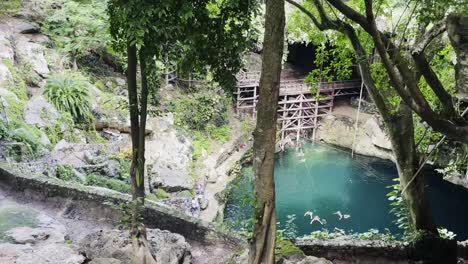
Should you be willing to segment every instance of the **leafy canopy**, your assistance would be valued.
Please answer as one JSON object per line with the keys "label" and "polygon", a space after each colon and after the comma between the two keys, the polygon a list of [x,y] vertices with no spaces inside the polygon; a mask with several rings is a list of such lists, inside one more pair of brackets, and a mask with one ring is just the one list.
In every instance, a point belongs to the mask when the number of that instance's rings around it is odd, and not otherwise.
{"label": "leafy canopy", "polygon": [[110,21],[110,30],[118,50],[124,51],[127,44],[134,45],[146,52],[147,57],[153,57],[160,61],[165,60],[177,62],[179,73],[199,72],[203,73],[212,72],[215,81],[225,84],[233,85],[235,81],[234,74],[240,70],[242,62],[240,55],[255,43],[252,37],[255,33],[251,26],[252,21],[258,10],[259,0],[206,0],[194,1],[176,0],[170,1],[110,0],[108,6]]}

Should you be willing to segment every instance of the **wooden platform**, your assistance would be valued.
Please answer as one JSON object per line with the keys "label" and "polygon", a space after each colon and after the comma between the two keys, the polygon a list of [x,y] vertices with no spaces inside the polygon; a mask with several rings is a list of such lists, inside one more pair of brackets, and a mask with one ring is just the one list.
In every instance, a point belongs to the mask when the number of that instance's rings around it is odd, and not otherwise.
{"label": "wooden platform", "polygon": [[[311,131],[315,135],[315,130],[318,126],[319,119],[332,111],[335,97],[359,95],[361,86],[361,80],[354,80],[327,82],[318,83],[318,90],[313,94],[309,85],[305,83],[303,79],[294,79],[290,80],[282,80],[280,84],[280,91],[278,113],[278,121],[281,126],[282,141],[286,134],[292,132],[296,132],[296,138],[299,139],[302,133]],[[238,82],[236,94],[236,108],[239,113],[248,113],[255,117],[256,115],[256,107],[259,96],[259,88],[260,72],[243,72],[237,75]]]}

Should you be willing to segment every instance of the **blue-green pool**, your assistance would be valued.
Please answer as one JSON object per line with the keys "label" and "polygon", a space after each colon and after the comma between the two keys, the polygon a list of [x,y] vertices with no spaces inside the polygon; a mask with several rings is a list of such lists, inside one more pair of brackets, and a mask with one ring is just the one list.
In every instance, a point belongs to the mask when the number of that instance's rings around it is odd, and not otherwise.
{"label": "blue-green pool", "polygon": [[[350,232],[364,232],[370,229],[377,229],[381,231],[387,229],[396,234],[401,233],[393,223],[394,217],[389,213],[390,205],[386,195],[389,191],[388,186],[393,184],[392,179],[397,177],[397,172],[393,163],[386,161],[360,156],[352,158],[349,152],[321,144],[306,143],[301,150],[289,150],[277,156],[275,170],[277,215],[280,228],[284,227],[288,215],[297,215],[294,223],[297,227],[298,236],[307,235],[314,231],[326,228],[331,231],[337,228]],[[442,180],[441,176],[427,169],[426,179],[430,202],[438,225],[456,233],[458,241],[468,239],[468,190]],[[239,178],[235,180],[232,190],[228,193],[228,200],[225,210],[225,221],[235,223],[250,217],[252,210],[247,197],[251,197],[252,189],[249,179],[252,173],[252,167],[246,167]],[[311,211],[322,219],[326,220],[323,225],[316,222],[310,224],[310,216],[304,216],[306,211]],[[348,219],[339,220],[336,211],[351,215]]]}

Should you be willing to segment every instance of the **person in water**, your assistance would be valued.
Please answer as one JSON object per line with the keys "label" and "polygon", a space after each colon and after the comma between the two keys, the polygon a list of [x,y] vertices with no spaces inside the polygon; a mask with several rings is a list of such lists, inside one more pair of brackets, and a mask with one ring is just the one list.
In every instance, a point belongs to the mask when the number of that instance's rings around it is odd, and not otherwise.
{"label": "person in water", "polygon": [[312,223],[317,222],[321,224],[322,225],[325,223],[323,222],[322,221],[319,216],[314,216],[311,221],[310,224],[314,224]]}
{"label": "person in water", "polygon": [[346,219],[350,218],[350,215],[348,214],[343,214],[339,211],[336,212],[332,214],[336,214],[339,218],[339,220]]}
{"label": "person in water", "polygon": [[322,226],[325,222],[326,223],[325,219],[322,219],[318,216],[313,216],[313,212],[312,211],[309,211],[305,212],[304,216],[308,216],[312,219],[311,220],[310,224],[314,224],[312,223],[317,222],[321,224]]}

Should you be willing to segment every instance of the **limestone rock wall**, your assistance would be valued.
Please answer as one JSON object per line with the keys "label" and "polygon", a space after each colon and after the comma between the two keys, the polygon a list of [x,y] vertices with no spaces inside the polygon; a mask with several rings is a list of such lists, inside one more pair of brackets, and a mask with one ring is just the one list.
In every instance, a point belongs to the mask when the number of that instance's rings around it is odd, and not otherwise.
{"label": "limestone rock wall", "polygon": [[317,132],[316,139],[324,142],[330,144],[345,148],[352,149],[354,146],[355,153],[363,155],[376,157],[391,160],[393,156],[391,148],[391,144],[385,132],[382,128],[383,126],[376,116],[372,116],[359,122],[355,141],[354,142],[355,128],[355,120],[352,118],[344,115],[334,114],[324,117],[320,122],[320,126]]}

